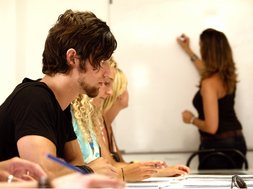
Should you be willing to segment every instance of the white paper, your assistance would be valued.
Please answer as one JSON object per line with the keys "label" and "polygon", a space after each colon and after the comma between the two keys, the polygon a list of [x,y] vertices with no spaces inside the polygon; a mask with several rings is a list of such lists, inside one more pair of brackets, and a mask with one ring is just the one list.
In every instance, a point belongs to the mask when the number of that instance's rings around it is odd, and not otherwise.
{"label": "white paper", "polygon": [[[139,188],[160,189],[167,189],[171,188],[176,189],[188,188],[192,189],[194,188],[198,189],[203,188],[227,188],[227,189],[231,187],[232,177],[234,175],[186,175],[188,176],[172,177],[154,177],[138,182],[128,183],[126,184],[126,188]],[[253,188],[253,175],[238,175],[243,178],[249,188]]]}

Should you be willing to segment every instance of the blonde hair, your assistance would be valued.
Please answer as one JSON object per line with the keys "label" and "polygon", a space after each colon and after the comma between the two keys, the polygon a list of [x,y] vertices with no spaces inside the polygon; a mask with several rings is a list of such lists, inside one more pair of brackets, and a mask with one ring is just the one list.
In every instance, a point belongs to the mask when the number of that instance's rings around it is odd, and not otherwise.
{"label": "blonde hair", "polygon": [[74,117],[77,123],[77,125],[80,129],[81,130],[83,139],[87,142],[91,137],[93,133],[90,132],[95,130],[93,128],[93,123],[92,123],[90,118],[93,113],[94,109],[93,105],[91,103],[91,98],[84,94],[80,94],[71,104],[71,109]]}
{"label": "blonde hair", "polygon": [[121,95],[126,91],[128,82],[126,76],[121,69],[117,68],[117,70],[113,84],[113,92],[112,96],[107,97],[105,100],[103,104],[103,110],[104,112],[110,109],[120,95]]}

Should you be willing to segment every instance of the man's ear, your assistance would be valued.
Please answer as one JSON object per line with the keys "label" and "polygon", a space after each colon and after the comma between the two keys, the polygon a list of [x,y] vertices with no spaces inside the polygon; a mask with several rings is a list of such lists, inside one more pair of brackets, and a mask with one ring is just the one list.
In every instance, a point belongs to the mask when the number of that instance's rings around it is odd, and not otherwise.
{"label": "man's ear", "polygon": [[67,50],[66,55],[66,59],[68,64],[71,65],[75,64],[75,58],[77,54],[75,49],[71,48]]}

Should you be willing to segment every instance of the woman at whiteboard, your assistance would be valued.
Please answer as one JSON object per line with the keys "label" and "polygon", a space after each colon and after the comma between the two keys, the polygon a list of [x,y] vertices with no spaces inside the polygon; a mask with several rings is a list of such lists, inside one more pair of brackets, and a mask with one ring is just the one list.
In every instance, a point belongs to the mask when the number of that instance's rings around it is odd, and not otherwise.
{"label": "woman at whiteboard", "polygon": [[[234,106],[236,88],[237,78],[236,70],[230,45],[224,33],[221,32],[214,29],[206,29],[200,34],[200,43],[199,41],[201,58],[200,58],[194,53],[190,47],[190,41],[189,37],[183,34],[176,39],[178,43],[189,57],[191,61],[199,72],[200,76],[199,90],[198,90],[193,99],[193,104],[199,114],[197,118],[191,111],[187,110],[183,111],[182,116],[184,123],[190,124],[195,126],[199,129],[201,142],[198,150],[215,149],[230,149],[235,148],[245,155],[247,150],[246,144],[242,130],[242,126],[235,113]],[[223,161],[222,159],[213,159],[213,163],[210,158],[209,163],[205,168],[208,169],[212,169],[235,168],[227,166],[227,161]],[[242,168],[243,160],[238,155],[225,152],[236,162],[236,168]],[[199,157],[200,163],[203,159],[205,154],[200,154]]]}

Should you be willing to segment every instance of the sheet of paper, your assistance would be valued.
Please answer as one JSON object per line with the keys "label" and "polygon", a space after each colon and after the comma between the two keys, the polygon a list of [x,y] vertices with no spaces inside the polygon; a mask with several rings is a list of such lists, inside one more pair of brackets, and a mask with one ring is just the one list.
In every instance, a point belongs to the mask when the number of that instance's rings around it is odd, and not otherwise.
{"label": "sheet of paper", "polygon": [[[189,188],[193,189],[194,188],[198,189],[203,188],[230,188],[231,186],[232,176],[234,175],[186,175],[188,176],[172,177],[154,177],[138,182],[127,183],[126,188],[139,188],[160,189],[171,189],[169,188],[178,189]],[[253,187],[253,175],[238,175],[243,178],[246,183],[248,187],[248,188]]]}
{"label": "sheet of paper", "polygon": [[153,178],[149,178],[142,181],[136,182],[127,183],[126,188],[157,188],[155,189],[160,188],[164,186],[175,186],[175,185],[180,183],[185,177],[151,177]]}

